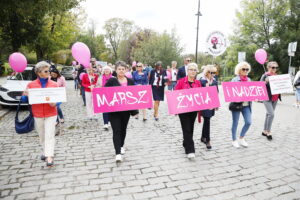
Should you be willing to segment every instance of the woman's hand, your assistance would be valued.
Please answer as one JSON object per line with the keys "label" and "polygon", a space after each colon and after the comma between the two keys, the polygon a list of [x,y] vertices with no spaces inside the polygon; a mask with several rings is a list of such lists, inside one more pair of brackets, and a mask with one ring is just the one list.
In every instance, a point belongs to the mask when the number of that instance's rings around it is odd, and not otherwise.
{"label": "woman's hand", "polygon": [[52,107],[56,107],[56,103],[50,103],[48,104]]}

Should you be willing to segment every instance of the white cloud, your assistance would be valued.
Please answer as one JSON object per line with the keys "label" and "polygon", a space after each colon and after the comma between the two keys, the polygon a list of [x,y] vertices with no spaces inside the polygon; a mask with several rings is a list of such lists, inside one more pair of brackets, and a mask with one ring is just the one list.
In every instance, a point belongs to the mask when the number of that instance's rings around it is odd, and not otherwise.
{"label": "white cloud", "polygon": [[[175,26],[177,30],[177,33],[181,39],[181,44],[185,46],[185,53],[195,53],[196,39],[196,29],[197,17],[194,15],[197,13],[198,5],[198,0],[110,0],[106,1],[102,0],[88,0],[82,4],[85,9],[89,19],[93,19],[96,23],[98,33],[104,33],[103,28],[104,22],[110,18],[115,17],[125,18],[133,21],[139,26],[143,28],[150,28],[160,32],[165,30],[170,31]],[[200,17],[199,24],[199,51],[205,51],[205,40],[209,33],[216,30],[220,31],[227,35],[232,33],[233,21],[235,17],[235,10],[239,8],[239,4],[241,0],[201,0],[200,10],[203,16]]]}

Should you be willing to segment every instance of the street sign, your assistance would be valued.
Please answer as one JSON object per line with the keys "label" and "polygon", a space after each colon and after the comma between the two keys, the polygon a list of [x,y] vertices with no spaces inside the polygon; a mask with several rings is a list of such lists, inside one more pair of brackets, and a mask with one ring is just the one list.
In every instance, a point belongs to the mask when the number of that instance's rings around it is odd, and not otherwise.
{"label": "street sign", "polygon": [[289,42],[288,49],[288,55],[290,56],[294,56],[297,49],[297,42],[291,42],[290,44]]}
{"label": "street sign", "polygon": [[213,32],[208,35],[206,42],[207,52],[211,55],[215,57],[223,54],[225,51],[227,47],[227,43],[225,35],[222,32],[216,31]]}
{"label": "street sign", "polygon": [[245,61],[246,61],[246,52],[238,52],[238,63]]}

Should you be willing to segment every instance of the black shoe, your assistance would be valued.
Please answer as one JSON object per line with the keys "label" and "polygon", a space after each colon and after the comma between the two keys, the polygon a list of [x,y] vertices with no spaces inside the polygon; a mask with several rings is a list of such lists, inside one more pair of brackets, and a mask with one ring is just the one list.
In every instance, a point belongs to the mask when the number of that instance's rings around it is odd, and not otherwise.
{"label": "black shoe", "polygon": [[269,141],[271,141],[273,139],[272,136],[273,135],[268,135],[266,136]]}
{"label": "black shoe", "polygon": [[44,161],[46,160],[46,157],[43,155],[41,155],[40,159]]}
{"label": "black shoe", "polygon": [[267,137],[267,133],[266,135],[263,131],[262,134],[262,135]]}
{"label": "black shoe", "polygon": [[147,121],[147,119],[143,118],[143,122]]}
{"label": "black shoe", "polygon": [[210,143],[211,142],[207,142],[206,144],[206,148],[209,150],[213,148],[212,147]]}

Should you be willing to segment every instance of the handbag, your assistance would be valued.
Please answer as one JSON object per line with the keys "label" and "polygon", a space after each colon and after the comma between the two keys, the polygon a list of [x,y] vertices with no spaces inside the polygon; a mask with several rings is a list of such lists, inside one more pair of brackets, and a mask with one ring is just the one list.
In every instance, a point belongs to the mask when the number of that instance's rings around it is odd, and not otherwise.
{"label": "handbag", "polygon": [[28,106],[29,114],[24,120],[20,121],[19,118],[19,113],[21,101],[20,101],[17,108],[15,119],[15,129],[18,134],[22,134],[31,132],[34,128],[34,118],[31,110],[31,106]]}
{"label": "handbag", "polygon": [[232,111],[241,111],[243,107],[243,105],[242,107],[243,102],[230,102],[229,106],[229,110]]}

